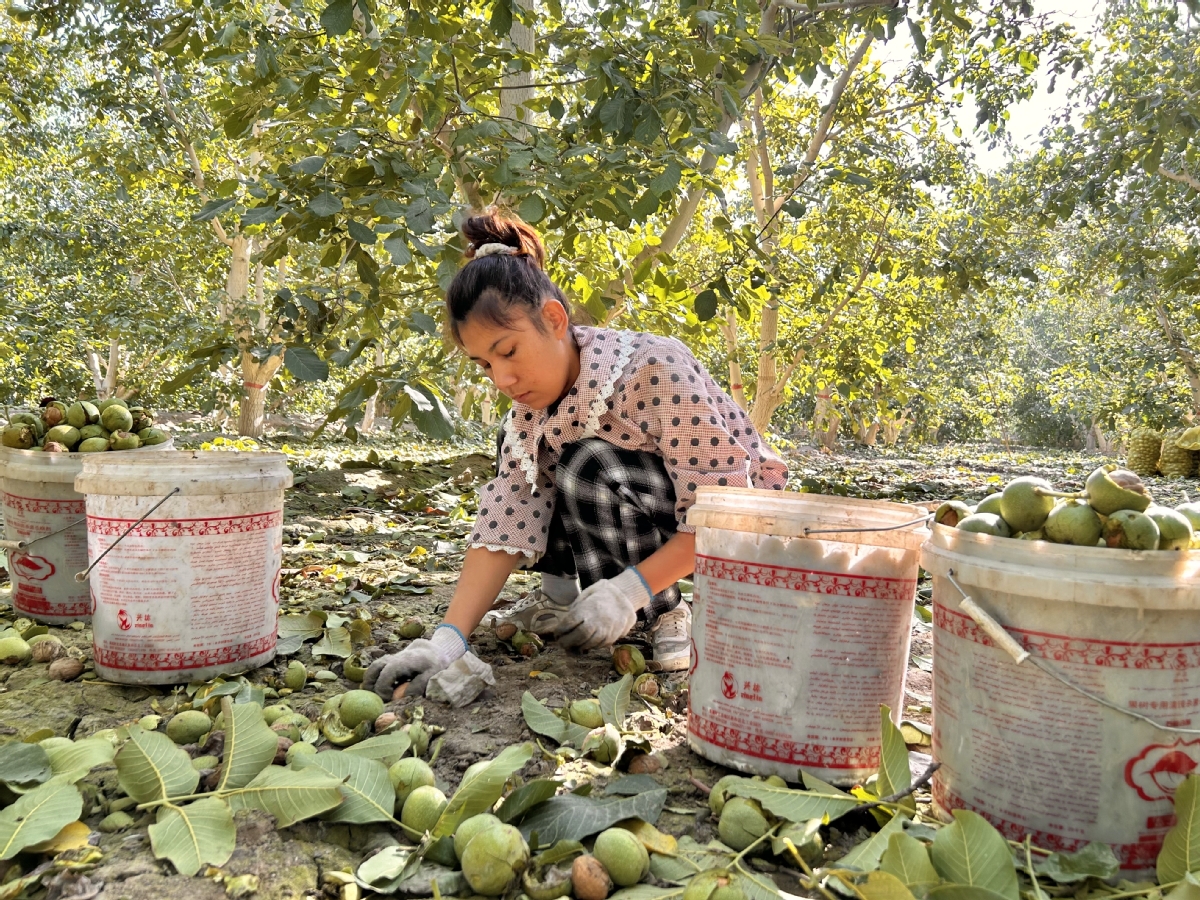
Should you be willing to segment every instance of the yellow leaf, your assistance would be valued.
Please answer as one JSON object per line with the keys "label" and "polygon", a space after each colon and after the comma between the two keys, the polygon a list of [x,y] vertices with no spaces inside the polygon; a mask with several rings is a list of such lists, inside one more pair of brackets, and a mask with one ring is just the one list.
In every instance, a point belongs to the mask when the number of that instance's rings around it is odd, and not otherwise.
{"label": "yellow leaf", "polygon": [[630,819],[619,822],[617,826],[634,834],[648,851],[664,855],[675,855],[677,851],[677,841],[674,836],[661,832],[651,824],[639,819]]}
{"label": "yellow leaf", "polygon": [[930,737],[912,725],[904,723],[900,727],[901,733],[906,744],[917,745],[926,745],[930,743]]}
{"label": "yellow leaf", "polygon": [[88,846],[90,828],[80,821],[75,821],[63,827],[56,836],[46,841],[30,846],[27,851],[38,853],[56,853]]}

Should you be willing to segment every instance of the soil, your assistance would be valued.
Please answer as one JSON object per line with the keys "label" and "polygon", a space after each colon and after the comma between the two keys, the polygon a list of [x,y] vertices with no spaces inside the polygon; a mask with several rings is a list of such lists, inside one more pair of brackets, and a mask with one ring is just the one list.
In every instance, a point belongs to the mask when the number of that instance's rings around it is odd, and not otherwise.
{"label": "soil", "polygon": [[[405,647],[397,632],[400,621],[416,615],[431,629],[445,610],[456,582],[474,510],[474,491],[491,475],[493,460],[477,446],[429,448],[400,439],[304,450],[290,456],[297,483],[286,498],[281,614],[325,612],[369,621],[371,640],[357,647],[367,659]],[[336,897],[339,889],[330,872],[350,872],[379,845],[382,826],[343,826],[311,821],[278,831],[265,813],[238,812],[238,848],[230,862],[206,878],[185,878],[150,853],[146,816],[126,831],[94,835],[103,859],[87,871],[56,874],[49,898],[215,900],[226,895],[221,876],[257,875],[257,898]],[[524,658],[482,626],[471,636],[473,652],[493,667],[496,683],[465,709],[452,709],[419,697],[389,703],[387,708],[405,717],[422,707],[425,723],[442,731],[430,749],[439,783],[449,794],[468,766],[513,744],[533,739],[519,708],[525,691],[553,707],[588,696],[617,677],[608,654],[570,655],[551,643],[533,658]],[[1042,474],[1063,487],[1079,485],[1100,458],[1011,452],[983,447],[909,455],[868,451],[838,456],[797,450],[790,459],[795,481],[807,490],[924,503],[958,496],[977,500],[1016,474]],[[168,716],[183,696],[183,686],[131,687],[100,682],[91,669],[91,629],[79,623],[50,629],[88,663],[81,681],[50,681],[45,664],[0,668],[0,743],[53,734],[78,739],[153,713]],[[686,678],[661,674],[662,704],[634,699],[630,716],[650,752],[634,765],[670,790],[660,830],[706,842],[716,834],[704,789],[729,771],[693,753],[687,746]],[[344,677],[340,659],[314,658],[311,640],[294,654],[245,675],[304,714],[313,716],[327,697],[358,686]],[[929,726],[932,654],[930,627],[919,614],[914,619],[903,719]],[[541,738],[541,751],[521,774],[525,779],[549,775],[595,785],[597,797],[611,778],[624,774],[586,760],[569,760],[553,753],[553,743]],[[119,795],[113,767],[94,770],[87,780],[90,803],[84,821],[94,829]],[[873,821],[866,816],[828,830],[831,860],[866,835]],[[328,681],[310,680],[304,689],[288,696],[281,677],[290,659],[301,659],[312,674],[324,669]],[[536,586],[536,577],[519,573],[511,577],[499,601],[508,604]],[[793,876],[782,870],[773,873],[783,890],[802,894]],[[923,582],[917,602],[928,607],[929,587]],[[39,860],[19,856],[16,863],[27,871]],[[919,753],[930,750],[923,737],[909,746]],[[0,627],[12,624],[11,608]]]}

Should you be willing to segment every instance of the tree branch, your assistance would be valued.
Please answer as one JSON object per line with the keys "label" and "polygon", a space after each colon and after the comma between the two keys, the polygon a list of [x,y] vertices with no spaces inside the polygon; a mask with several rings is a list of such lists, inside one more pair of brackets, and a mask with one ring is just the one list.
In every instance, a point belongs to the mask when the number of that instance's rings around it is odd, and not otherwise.
{"label": "tree branch", "polygon": [[790,190],[776,201],[775,214],[781,209],[783,204],[810,176],[814,165],[827,138],[842,98],[854,72],[863,60],[873,40],[873,34],[867,33],[833,86],[826,106],[811,140],[800,168],[793,180]]}
{"label": "tree branch", "polygon": [[[150,66],[160,94],[163,100],[166,114],[175,127],[182,146],[188,156],[192,169],[192,180],[203,200],[208,198],[203,171],[193,142],[176,113],[166,88],[160,71],[157,66]],[[226,246],[231,246],[231,242],[219,220],[215,217],[209,220],[217,237]]]}
{"label": "tree branch", "polygon": [[1177,172],[1160,165],[1158,172],[1170,180],[1183,184],[1199,192],[1200,192],[1200,180],[1183,169]]}

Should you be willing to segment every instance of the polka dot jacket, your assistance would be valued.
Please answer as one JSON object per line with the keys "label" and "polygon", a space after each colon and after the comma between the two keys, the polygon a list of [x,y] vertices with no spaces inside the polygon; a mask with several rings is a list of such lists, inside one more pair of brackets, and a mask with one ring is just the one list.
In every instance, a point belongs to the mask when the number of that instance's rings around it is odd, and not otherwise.
{"label": "polka dot jacket", "polygon": [[783,489],[787,480],[787,466],[765,444],[744,413],[677,339],[632,332],[574,326],[573,333],[580,350],[580,373],[575,384],[554,409],[538,411],[515,402],[506,424],[497,477],[483,487],[480,497],[480,509],[468,544],[539,559],[546,549],[549,522],[556,500],[554,473],[564,445],[594,436],[623,449],[648,451],[661,456],[674,485],[679,531],[695,531],[684,521],[698,487],[715,485]]}

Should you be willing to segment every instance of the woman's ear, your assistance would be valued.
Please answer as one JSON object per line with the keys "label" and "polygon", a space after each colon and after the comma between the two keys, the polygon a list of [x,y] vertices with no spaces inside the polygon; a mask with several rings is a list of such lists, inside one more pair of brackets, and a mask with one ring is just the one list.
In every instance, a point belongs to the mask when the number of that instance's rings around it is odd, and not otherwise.
{"label": "woman's ear", "polygon": [[547,328],[554,337],[559,340],[563,339],[566,335],[570,325],[569,317],[563,306],[553,297],[544,302],[541,311],[543,321]]}

